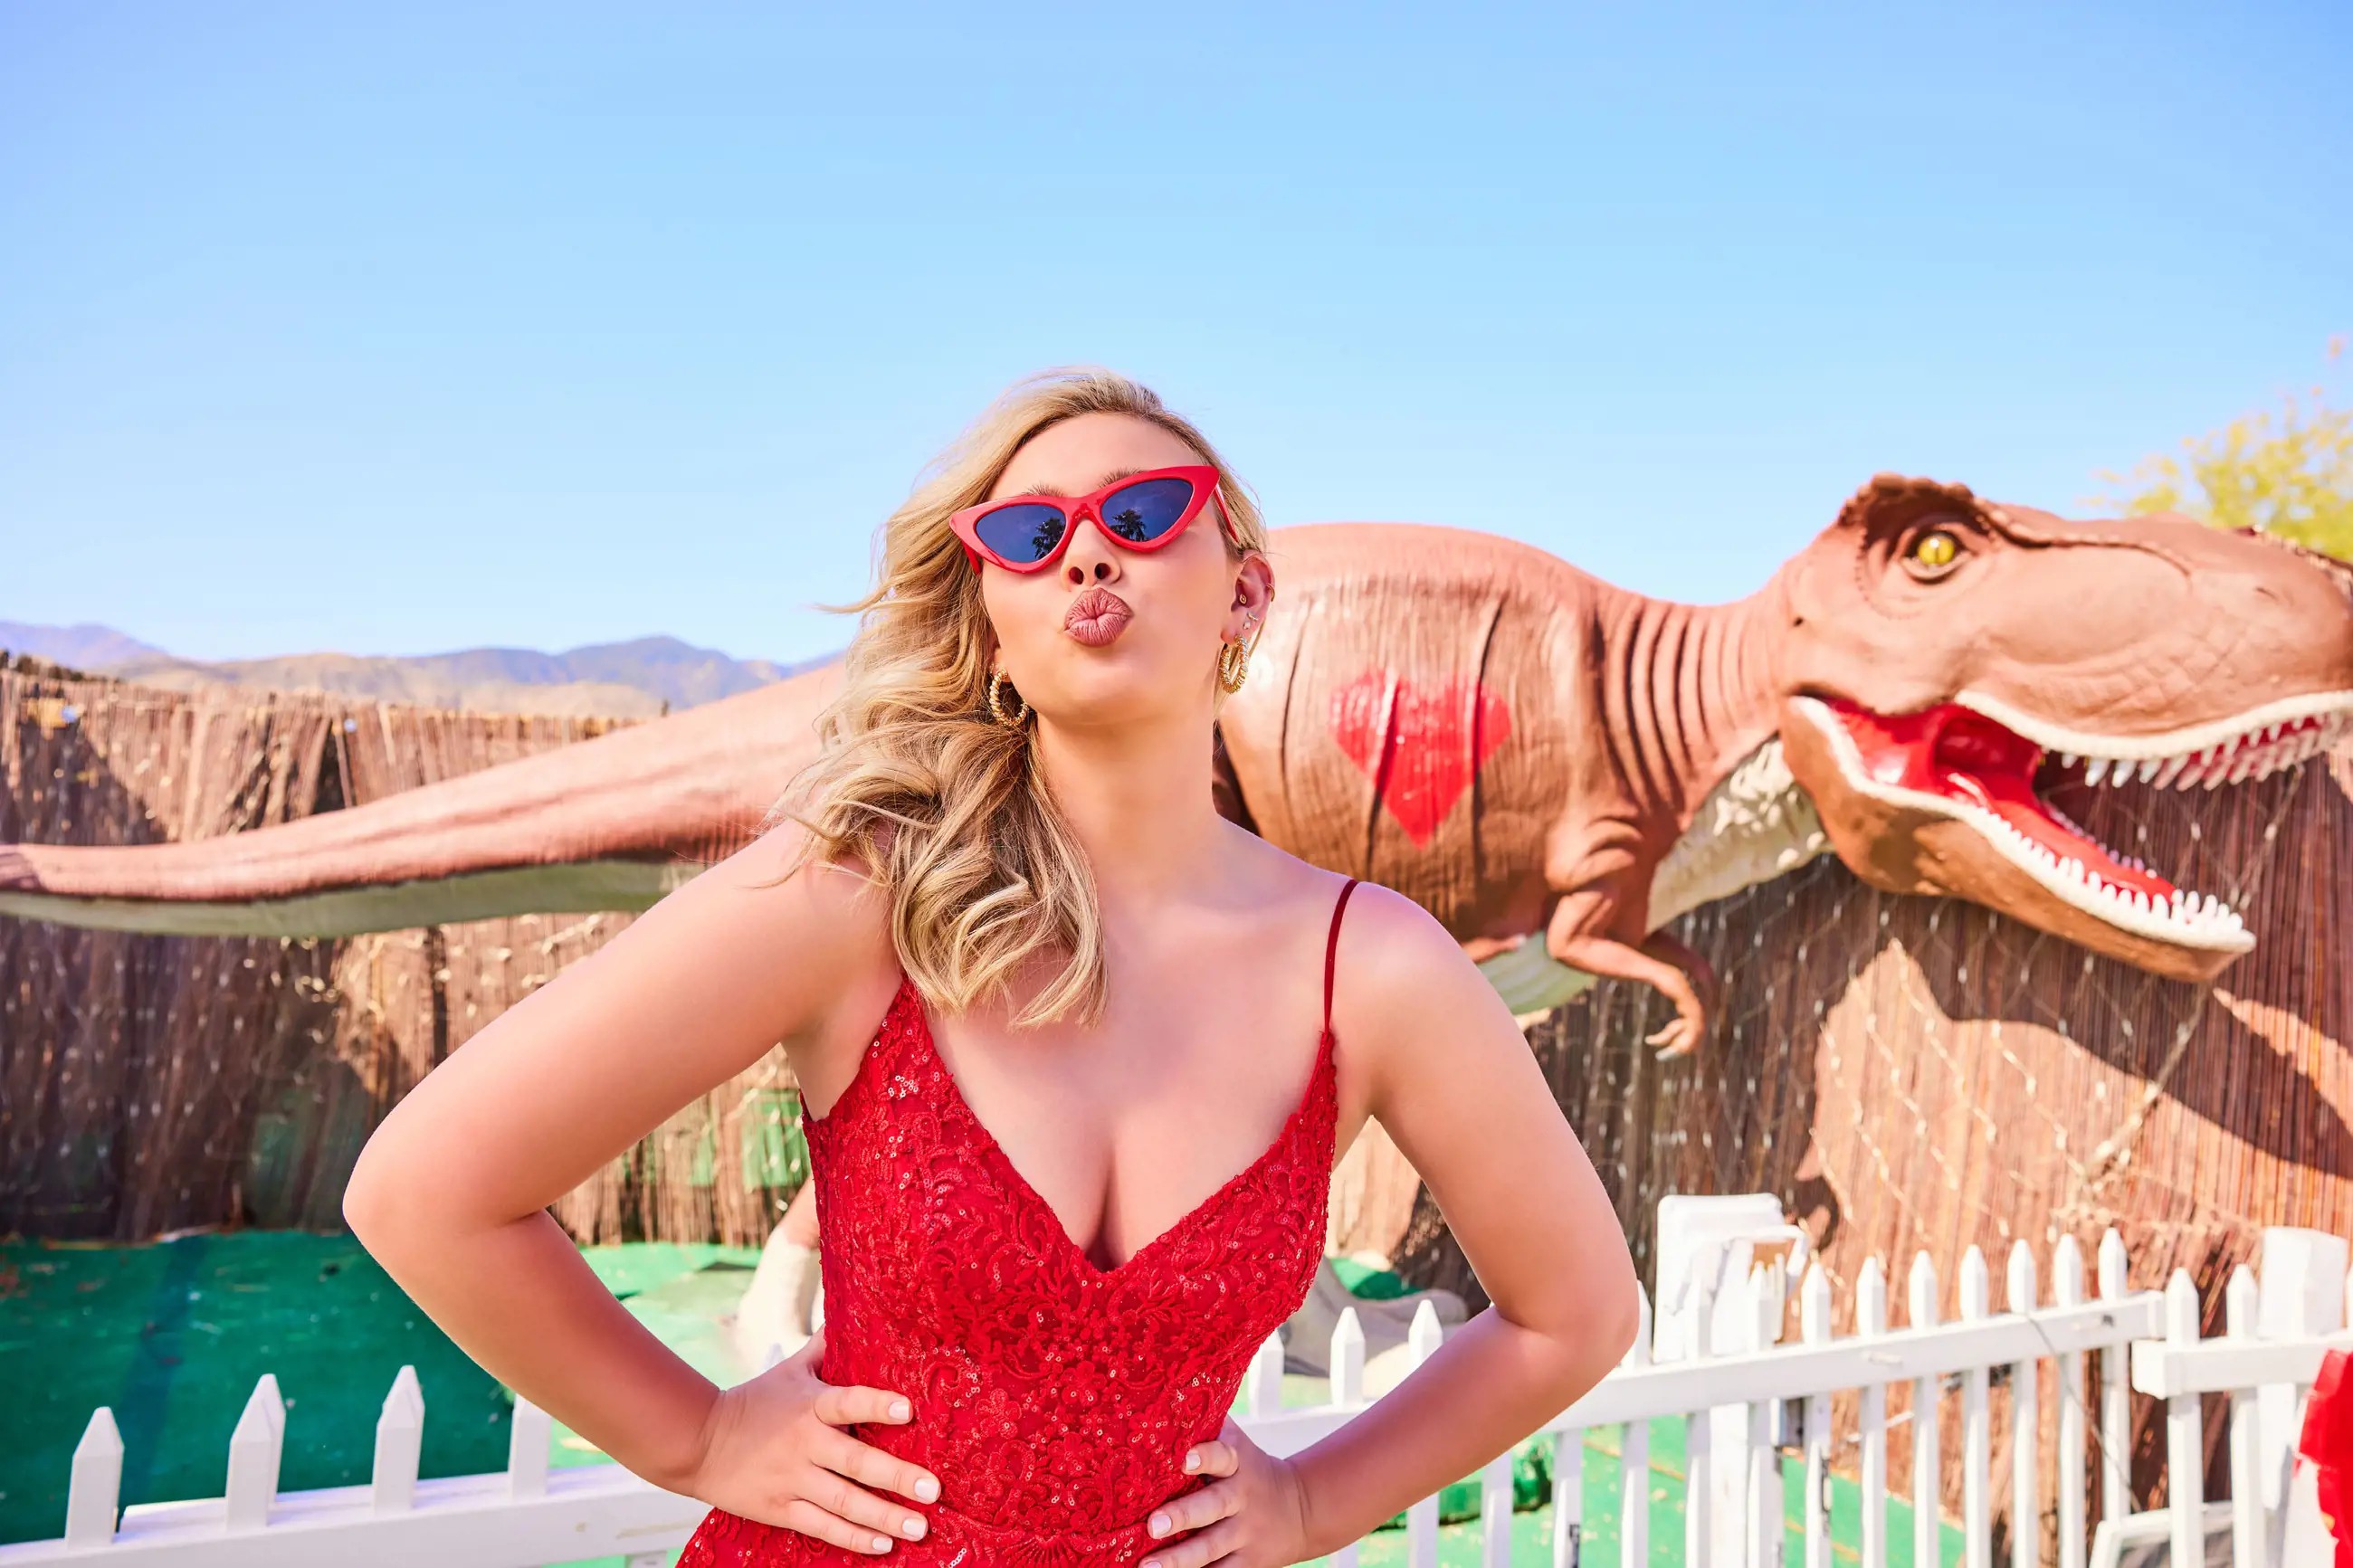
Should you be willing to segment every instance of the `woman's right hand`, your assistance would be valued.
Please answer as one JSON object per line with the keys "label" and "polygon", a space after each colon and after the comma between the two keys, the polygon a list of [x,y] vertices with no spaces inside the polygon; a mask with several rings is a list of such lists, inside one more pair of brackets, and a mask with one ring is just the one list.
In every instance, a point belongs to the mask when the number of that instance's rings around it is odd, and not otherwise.
{"label": "woman's right hand", "polygon": [[930,1503],[939,1497],[939,1479],[921,1468],[839,1430],[851,1423],[902,1423],[913,1417],[904,1396],[868,1386],[827,1384],[817,1375],[823,1347],[821,1327],[792,1356],[742,1384],[723,1390],[706,1423],[700,1460],[686,1484],[672,1489],[744,1518],[799,1531],[850,1550],[874,1554],[888,1552],[894,1539],[919,1539],[928,1526],[926,1516],[865,1488],[887,1489]]}

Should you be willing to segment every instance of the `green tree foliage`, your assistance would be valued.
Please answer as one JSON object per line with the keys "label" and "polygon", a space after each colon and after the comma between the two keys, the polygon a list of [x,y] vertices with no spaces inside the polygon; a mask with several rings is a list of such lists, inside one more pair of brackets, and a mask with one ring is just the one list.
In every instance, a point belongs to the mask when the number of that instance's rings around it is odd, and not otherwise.
{"label": "green tree foliage", "polygon": [[[2210,433],[2183,440],[2179,454],[2161,454],[2146,459],[2127,476],[2105,471],[2098,477],[2113,488],[2096,504],[2125,514],[2173,510],[2226,528],[2252,527],[2346,559],[2353,559],[2353,408],[2332,407],[2324,387],[2315,386],[2308,406],[2289,394],[2280,413],[2263,412],[2242,416]],[[2328,345],[2331,364],[2343,358],[2345,339],[2339,336]]]}

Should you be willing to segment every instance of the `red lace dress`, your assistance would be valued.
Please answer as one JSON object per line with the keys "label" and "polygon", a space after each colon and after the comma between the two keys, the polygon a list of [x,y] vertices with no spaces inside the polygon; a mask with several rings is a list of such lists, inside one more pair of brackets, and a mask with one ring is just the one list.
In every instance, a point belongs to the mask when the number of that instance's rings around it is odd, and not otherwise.
{"label": "red lace dress", "polygon": [[1323,1026],[1306,1089],[1273,1144],[1217,1192],[1114,1269],[1091,1261],[968,1108],[934,1048],[919,994],[904,977],[852,1082],[821,1121],[802,1115],[822,1217],[823,1381],[903,1392],[914,1407],[912,1422],[854,1425],[851,1436],[923,1466],[941,1479],[943,1496],[931,1505],[890,1490],[883,1496],[928,1516],[925,1536],[871,1555],[713,1508],[687,1543],[677,1568],[891,1562],[955,1568],[1057,1568],[1137,1563],[1157,1545],[1145,1525],[1155,1507],[1208,1483],[1181,1468],[1187,1448],[1218,1436],[1255,1351],[1305,1301],[1323,1255],[1337,1115],[1330,1020],[1334,951],[1352,878],[1336,899],[1326,948]]}

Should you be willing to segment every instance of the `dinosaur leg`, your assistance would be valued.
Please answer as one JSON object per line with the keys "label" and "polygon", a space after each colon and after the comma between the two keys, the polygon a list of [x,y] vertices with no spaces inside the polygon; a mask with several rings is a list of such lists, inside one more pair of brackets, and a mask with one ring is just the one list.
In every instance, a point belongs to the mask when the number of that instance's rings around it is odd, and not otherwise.
{"label": "dinosaur leg", "polygon": [[[1567,894],[1556,906],[1546,931],[1547,951],[1557,962],[1596,975],[1642,983],[1662,993],[1676,1007],[1677,1018],[1647,1039],[1663,1058],[1691,1054],[1704,1037],[1710,1008],[1701,991],[1714,992],[1714,979],[1704,963],[1672,938],[1653,933],[1639,947],[1608,934],[1603,923],[1615,912],[1615,902],[1605,890],[1588,889]],[[1685,963],[1696,964],[1699,982]]]}
{"label": "dinosaur leg", "polygon": [[[1651,931],[1641,943],[1641,950],[1647,955],[1669,963],[1685,975],[1698,1002],[1698,1022],[1688,1045],[1678,1050],[1662,1050],[1662,1055],[1680,1055],[1698,1045],[1708,1023],[1715,1016],[1721,998],[1721,986],[1707,959],[1664,930]],[[1681,1016],[1677,1021],[1649,1038],[1648,1043],[1666,1047],[1669,1036],[1683,1024]]]}

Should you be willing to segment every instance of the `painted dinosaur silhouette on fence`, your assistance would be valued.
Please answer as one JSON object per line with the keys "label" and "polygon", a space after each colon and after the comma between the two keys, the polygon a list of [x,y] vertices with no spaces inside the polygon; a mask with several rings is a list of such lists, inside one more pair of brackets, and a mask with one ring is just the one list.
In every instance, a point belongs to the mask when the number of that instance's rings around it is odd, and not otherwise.
{"label": "painted dinosaur silhouette on fence", "polygon": [[[1667,603],[1613,587],[1528,544],[1438,525],[1323,523],[1276,530],[1271,541],[1279,601],[1245,685],[1223,710],[1208,781],[1224,813],[1304,858],[1406,891],[1447,924],[1518,1014],[1544,1011],[1600,974],[1654,985],[1678,1012],[1652,1043],[1679,1053],[1703,1038],[1715,986],[1704,963],[1661,929],[1679,913],[1831,852],[1876,887],[1968,899],[2101,953],[2181,980],[2210,979],[2256,940],[2227,906],[2092,839],[2044,797],[2060,784],[2207,789],[2295,765],[2353,726],[2353,582],[2340,566],[2273,540],[2167,514],[2088,522],[1981,500],[1964,487],[1880,475],[1750,598],[1714,607]],[[132,847],[0,846],[0,914],[142,931],[330,936],[535,911],[639,909],[743,842],[816,741],[812,721],[839,682],[838,663],[765,689],[364,805],[219,839]]]}

